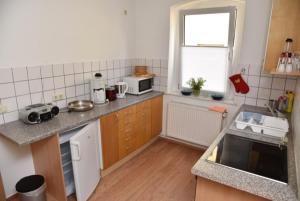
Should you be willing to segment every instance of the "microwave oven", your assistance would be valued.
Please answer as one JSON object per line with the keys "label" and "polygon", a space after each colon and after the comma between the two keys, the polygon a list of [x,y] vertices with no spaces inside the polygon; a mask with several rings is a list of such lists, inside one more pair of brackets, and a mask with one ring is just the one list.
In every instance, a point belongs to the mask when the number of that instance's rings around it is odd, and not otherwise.
{"label": "microwave oven", "polygon": [[125,77],[124,80],[128,85],[128,89],[127,93],[135,95],[140,95],[149,92],[153,90],[153,77],[139,77],[132,76],[128,77]]}

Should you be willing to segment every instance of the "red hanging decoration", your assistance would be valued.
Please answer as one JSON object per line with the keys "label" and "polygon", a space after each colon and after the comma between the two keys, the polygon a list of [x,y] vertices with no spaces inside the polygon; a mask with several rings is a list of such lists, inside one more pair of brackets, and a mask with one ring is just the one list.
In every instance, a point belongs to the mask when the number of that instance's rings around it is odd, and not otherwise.
{"label": "red hanging decoration", "polygon": [[233,84],[237,93],[247,94],[249,92],[249,88],[248,84],[243,80],[245,79],[243,79],[241,74],[236,74],[229,77],[229,78]]}

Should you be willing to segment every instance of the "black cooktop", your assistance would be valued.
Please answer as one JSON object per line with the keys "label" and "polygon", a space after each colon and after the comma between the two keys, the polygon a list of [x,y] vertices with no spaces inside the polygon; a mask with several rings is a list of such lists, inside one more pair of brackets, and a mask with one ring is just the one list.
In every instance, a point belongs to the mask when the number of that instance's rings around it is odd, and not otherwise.
{"label": "black cooktop", "polygon": [[207,160],[213,162],[248,172],[276,180],[286,183],[288,182],[287,165],[287,147],[283,145],[279,146],[280,145],[270,144],[230,134],[226,134],[213,151]]}

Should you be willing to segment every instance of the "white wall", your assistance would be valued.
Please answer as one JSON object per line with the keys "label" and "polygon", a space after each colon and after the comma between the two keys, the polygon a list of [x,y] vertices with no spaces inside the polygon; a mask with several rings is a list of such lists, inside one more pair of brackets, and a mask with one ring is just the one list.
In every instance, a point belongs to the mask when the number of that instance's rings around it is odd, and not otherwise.
{"label": "white wall", "polygon": [[298,192],[298,198],[300,195],[300,172],[300,123],[299,125],[300,119],[300,79],[298,79],[297,84],[296,93],[296,97],[294,102],[293,117],[293,131],[294,137],[293,135],[294,147],[295,159],[297,174]]}
{"label": "white wall", "polygon": [[[58,63],[65,63],[83,61],[91,61],[96,59],[109,58],[127,58],[132,56],[134,45],[132,45],[134,38],[134,5],[132,0],[88,0],[84,1],[80,0],[51,0],[45,1],[29,0],[25,1],[11,0],[0,0],[0,67],[13,67],[31,65],[36,65]],[[128,9],[128,15],[124,15],[124,9]]]}
{"label": "white wall", "polygon": [[[80,0],[50,0],[46,1],[30,0],[25,1],[11,0],[0,0],[0,68],[8,68],[53,64],[74,63],[84,61],[98,61],[102,59],[123,59],[133,57],[135,45],[134,47],[134,2],[131,0],[88,0],[84,1]],[[7,197],[15,193],[14,186],[17,181],[24,176],[34,173],[33,162],[29,146],[23,147],[19,147],[4,138],[0,137],[0,169],[2,176]],[[128,11],[127,15],[124,14],[124,10]],[[3,119],[0,117],[0,125]]]}
{"label": "white wall", "polygon": [[31,153],[30,147],[28,146],[20,147],[8,140],[0,136],[0,170],[2,178],[4,183],[4,187],[6,194],[7,198],[15,193],[15,185],[18,180],[23,177],[29,175],[34,174],[34,168]]}
{"label": "white wall", "polygon": [[[137,15],[136,24],[136,56],[140,58],[148,57],[151,58],[168,58],[169,28],[170,6],[174,5],[177,3],[188,1],[186,0],[154,0],[150,1],[146,0],[136,0],[136,17]],[[268,22],[270,15],[272,0],[246,0],[246,12],[243,42],[240,63],[245,64],[262,64],[262,60],[264,56],[268,27]]]}

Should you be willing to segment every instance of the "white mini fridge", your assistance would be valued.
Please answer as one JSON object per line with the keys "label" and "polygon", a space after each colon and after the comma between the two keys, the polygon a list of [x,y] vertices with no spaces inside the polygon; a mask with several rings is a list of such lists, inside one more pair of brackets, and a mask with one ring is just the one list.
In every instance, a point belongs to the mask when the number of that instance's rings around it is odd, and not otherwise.
{"label": "white mini fridge", "polygon": [[65,186],[67,196],[68,196],[76,192],[77,201],[86,201],[91,195],[100,181],[101,153],[100,130],[99,121],[96,121],[64,133],[60,134],[60,141],[62,162],[64,174]]}

